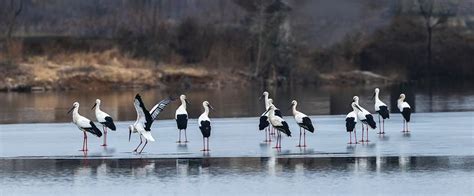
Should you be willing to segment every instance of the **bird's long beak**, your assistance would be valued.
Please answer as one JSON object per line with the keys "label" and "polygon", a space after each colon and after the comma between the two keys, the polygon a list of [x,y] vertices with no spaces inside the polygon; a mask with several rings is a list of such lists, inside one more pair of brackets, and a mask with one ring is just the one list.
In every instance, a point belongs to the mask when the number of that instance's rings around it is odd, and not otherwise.
{"label": "bird's long beak", "polygon": [[213,108],[212,105],[208,104],[210,105],[208,105],[210,109],[214,110],[214,106]]}
{"label": "bird's long beak", "polygon": [[294,104],[291,104],[287,110],[289,110],[287,111],[291,110]]}
{"label": "bird's long beak", "polygon": [[374,100],[376,95],[375,92],[372,97],[372,100]]}
{"label": "bird's long beak", "polygon": [[270,110],[270,107],[269,109],[267,109],[265,113],[262,115],[266,115]]}
{"label": "bird's long beak", "polygon": [[131,137],[131,132],[132,132],[129,128],[129,137],[128,138],[130,143]]}
{"label": "bird's long beak", "polygon": [[362,112],[362,111],[358,105],[356,103],[355,106],[358,110]]}
{"label": "bird's long beak", "polygon": [[96,107],[97,103],[95,103],[91,109],[92,110]]}
{"label": "bird's long beak", "polygon": [[73,107],[66,113],[68,114],[72,112],[75,107]]}
{"label": "bird's long beak", "polygon": [[264,97],[263,93],[259,98],[259,100],[262,100],[263,96]]}
{"label": "bird's long beak", "polygon": [[189,101],[186,99],[185,100],[186,104],[190,106],[191,105]]}

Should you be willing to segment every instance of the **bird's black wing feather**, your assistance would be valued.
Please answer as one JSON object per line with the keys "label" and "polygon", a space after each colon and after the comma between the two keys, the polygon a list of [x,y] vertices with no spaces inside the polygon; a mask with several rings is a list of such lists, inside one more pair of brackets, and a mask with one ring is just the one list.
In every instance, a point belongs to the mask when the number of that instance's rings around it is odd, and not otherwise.
{"label": "bird's black wing feather", "polygon": [[264,115],[260,117],[259,128],[259,130],[262,130],[269,126],[268,117]]}
{"label": "bird's black wing feather", "polygon": [[278,109],[277,108],[274,112],[275,116],[277,116],[282,118],[282,114],[280,110]]}
{"label": "bird's black wing feather", "polygon": [[378,113],[381,115],[383,119],[385,119],[389,118],[389,111],[387,106],[380,106],[379,109]]}
{"label": "bird's black wing feather", "polygon": [[151,125],[153,121],[153,119],[150,114],[148,110],[146,108],[142,100],[140,95],[138,93],[135,98],[139,103],[139,106],[142,110],[145,116],[145,121],[146,119],[145,126],[145,130],[147,131],[151,131]]}
{"label": "bird's black wing feather", "polygon": [[199,127],[204,138],[205,137],[210,137],[211,133],[211,128],[210,121],[201,121],[200,126],[201,127]]}
{"label": "bird's black wing feather", "polygon": [[356,118],[350,117],[348,118],[346,118],[346,131],[348,132],[352,132],[354,129],[356,124],[355,119]]}
{"label": "bird's black wing feather", "polygon": [[153,120],[156,120],[158,116],[170,102],[172,102],[173,99],[170,97],[167,98],[162,100],[152,108],[150,113]]}
{"label": "bird's black wing feather", "polygon": [[105,122],[103,124],[110,129],[114,131],[116,130],[116,127],[114,123],[112,118],[110,116],[106,116],[108,117],[105,117]]}
{"label": "bird's black wing feather", "polygon": [[291,137],[291,130],[290,132],[288,124],[284,121],[282,122],[282,126],[283,124],[282,129],[279,129],[289,137]]}
{"label": "bird's black wing feather", "polygon": [[96,135],[97,137],[101,137],[102,135],[102,133],[91,120],[89,124],[92,126],[89,128],[84,128],[86,131],[91,133],[92,134]]}
{"label": "bird's black wing feather", "polygon": [[402,115],[407,122],[410,122],[411,112],[411,108],[410,108],[406,107],[408,108],[403,108]]}
{"label": "bird's black wing feather", "polygon": [[302,120],[302,124],[303,128],[304,128],[309,131],[313,133],[314,131],[314,127],[310,118],[308,117],[303,117]]}
{"label": "bird's black wing feather", "polygon": [[366,117],[366,121],[369,126],[373,129],[377,128],[376,127],[376,122],[374,120],[373,116],[370,114],[368,114],[364,117]]}

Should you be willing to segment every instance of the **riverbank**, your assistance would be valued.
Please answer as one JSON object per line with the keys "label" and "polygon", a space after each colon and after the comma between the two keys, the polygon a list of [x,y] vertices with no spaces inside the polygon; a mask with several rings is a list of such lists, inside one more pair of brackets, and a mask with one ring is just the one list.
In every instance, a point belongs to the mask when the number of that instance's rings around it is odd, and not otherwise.
{"label": "riverbank", "polygon": [[[128,57],[123,55],[117,50],[109,50],[101,52],[75,53],[50,56],[33,56],[17,61],[11,65],[0,66],[0,91],[40,91],[63,90],[91,90],[114,89],[148,89],[152,88],[165,89],[170,88],[187,89],[191,88],[204,89],[209,89],[227,87],[245,87],[261,82],[244,68],[240,69],[221,67],[214,67],[210,65],[183,65],[157,64],[150,60]],[[297,76],[292,79],[286,79],[287,82],[301,83],[307,85],[328,85],[365,84],[389,84],[398,80],[366,71],[356,70],[352,71],[329,73],[312,73],[318,80],[304,81]]]}

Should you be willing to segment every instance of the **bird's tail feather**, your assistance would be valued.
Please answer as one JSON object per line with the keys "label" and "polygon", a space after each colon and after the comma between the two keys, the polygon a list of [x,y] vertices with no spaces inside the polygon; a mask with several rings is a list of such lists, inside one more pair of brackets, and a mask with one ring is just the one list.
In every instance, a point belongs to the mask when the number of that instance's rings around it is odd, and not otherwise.
{"label": "bird's tail feather", "polygon": [[141,133],[143,137],[149,141],[154,142],[155,140],[151,134],[151,132],[147,131]]}
{"label": "bird's tail feather", "polygon": [[97,136],[97,137],[101,137],[102,136],[102,132],[98,129],[96,125],[91,121],[90,123],[91,127],[91,128],[85,130],[87,131]]}

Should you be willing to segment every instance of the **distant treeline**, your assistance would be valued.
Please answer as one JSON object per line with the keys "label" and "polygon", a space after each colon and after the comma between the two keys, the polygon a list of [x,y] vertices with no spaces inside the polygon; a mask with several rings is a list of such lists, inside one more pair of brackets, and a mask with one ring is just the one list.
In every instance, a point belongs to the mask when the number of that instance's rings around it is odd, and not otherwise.
{"label": "distant treeline", "polygon": [[456,80],[472,79],[474,75],[474,2],[466,0],[365,0],[361,1],[343,0],[330,1],[326,0],[256,0],[252,1],[242,0],[89,0],[2,0],[0,8],[0,32],[2,36],[0,56],[1,66],[13,65],[33,55],[51,56],[57,53],[96,51],[118,48],[126,56],[151,60],[158,65],[163,64],[203,66],[213,69],[230,68],[251,78],[271,83],[283,83],[288,81],[318,83],[320,75],[355,70],[372,71],[396,80],[410,80],[423,81],[442,78]]}

